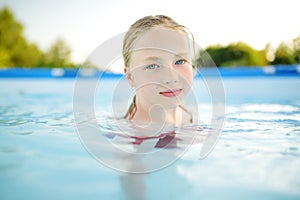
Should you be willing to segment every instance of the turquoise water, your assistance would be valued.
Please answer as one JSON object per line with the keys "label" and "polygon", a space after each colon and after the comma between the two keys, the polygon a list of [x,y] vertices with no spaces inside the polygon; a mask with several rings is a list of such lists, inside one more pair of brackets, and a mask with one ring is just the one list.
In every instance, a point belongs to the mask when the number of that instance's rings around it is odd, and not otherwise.
{"label": "turquoise water", "polygon": [[[73,113],[73,101],[74,79],[0,79],[0,159],[0,199],[300,199],[300,91],[299,93],[300,79],[296,77],[256,77],[238,78],[223,78],[225,90],[226,104],[225,122],[217,144],[207,157],[199,159],[200,146],[196,144],[191,146],[184,155],[171,165],[151,173],[137,175],[122,173],[103,165],[87,152],[78,136]],[[210,124],[211,106],[209,96],[204,89],[203,93],[199,94],[200,103],[199,119],[204,127]],[[101,116],[107,105],[109,93],[115,80],[106,79],[103,83],[106,89],[102,90],[100,100],[103,104],[97,104],[96,108],[97,116]]]}

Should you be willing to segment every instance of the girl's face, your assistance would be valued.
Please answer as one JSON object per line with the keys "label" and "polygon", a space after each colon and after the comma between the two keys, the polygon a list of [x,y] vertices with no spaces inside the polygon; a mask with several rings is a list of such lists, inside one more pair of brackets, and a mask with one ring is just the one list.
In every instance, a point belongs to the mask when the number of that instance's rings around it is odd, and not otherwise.
{"label": "girl's face", "polygon": [[159,105],[164,107],[162,108],[174,108],[179,105],[190,90],[193,83],[194,73],[192,66],[192,53],[188,38],[185,34],[173,29],[161,28],[157,27],[149,30],[142,35],[135,43],[130,58],[130,62],[129,71],[127,71],[127,78],[132,86],[136,87],[136,96],[143,105],[149,108],[154,105]]}

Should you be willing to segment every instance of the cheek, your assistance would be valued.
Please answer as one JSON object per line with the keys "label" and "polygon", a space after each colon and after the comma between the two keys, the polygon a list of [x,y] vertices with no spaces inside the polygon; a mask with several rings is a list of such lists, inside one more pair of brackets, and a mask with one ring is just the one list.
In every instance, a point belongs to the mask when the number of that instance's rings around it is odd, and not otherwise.
{"label": "cheek", "polygon": [[156,102],[157,100],[157,95],[155,94],[158,94],[157,85],[152,84],[149,84],[141,86],[136,90],[136,95],[143,99],[143,101],[152,102]]}
{"label": "cheek", "polygon": [[191,69],[187,69],[183,70],[180,72],[182,80],[184,84],[190,86],[188,87],[192,87],[194,79],[194,75],[192,67]]}
{"label": "cheek", "polygon": [[161,76],[161,74],[157,73],[147,73],[149,74],[144,73],[134,74],[134,81],[136,85],[137,86],[142,87],[146,86],[153,87],[158,86],[156,85],[160,84]]}
{"label": "cheek", "polygon": [[145,101],[150,102],[154,101],[155,103],[157,95],[155,94],[158,94],[158,89],[160,85],[156,78],[149,76],[136,76],[135,82],[136,94],[137,95]]}

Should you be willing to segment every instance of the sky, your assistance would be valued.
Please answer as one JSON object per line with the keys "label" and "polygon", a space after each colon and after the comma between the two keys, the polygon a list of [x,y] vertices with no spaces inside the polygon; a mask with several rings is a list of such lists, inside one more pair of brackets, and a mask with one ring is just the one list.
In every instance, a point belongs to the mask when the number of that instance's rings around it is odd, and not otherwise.
{"label": "sky", "polygon": [[244,41],[256,49],[263,49],[267,43],[271,43],[275,48],[281,41],[289,41],[300,35],[299,14],[298,0],[180,0],[97,0],[0,0],[0,8],[6,5],[13,11],[15,18],[24,25],[24,32],[25,36],[28,40],[37,44],[41,49],[46,50],[58,38],[63,38],[72,50],[72,60],[75,62],[82,62],[100,45],[104,42],[117,35],[127,31],[130,25],[138,19],[147,15],[165,14],[169,16],[179,23],[189,28],[193,34],[198,45],[204,48],[208,46],[217,44],[226,45],[232,42]]}

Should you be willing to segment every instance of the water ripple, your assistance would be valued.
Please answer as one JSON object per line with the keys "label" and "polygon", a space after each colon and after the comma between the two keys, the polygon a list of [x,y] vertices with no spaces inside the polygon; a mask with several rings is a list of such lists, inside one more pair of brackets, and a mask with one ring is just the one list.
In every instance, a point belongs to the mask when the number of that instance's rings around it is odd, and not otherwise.
{"label": "water ripple", "polygon": [[54,109],[44,108],[40,109],[38,106],[36,107],[33,105],[30,106],[26,105],[21,106],[21,105],[12,104],[5,106],[0,106],[0,127],[1,133],[8,133],[14,135],[29,135],[40,129],[46,129],[50,127],[60,128],[65,127],[73,127],[74,125],[73,113],[71,109],[67,110],[65,107],[63,108],[58,107]]}

